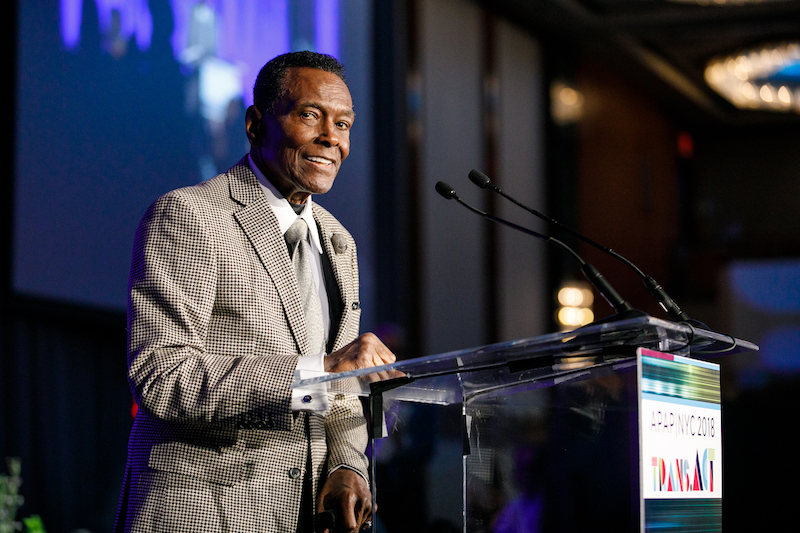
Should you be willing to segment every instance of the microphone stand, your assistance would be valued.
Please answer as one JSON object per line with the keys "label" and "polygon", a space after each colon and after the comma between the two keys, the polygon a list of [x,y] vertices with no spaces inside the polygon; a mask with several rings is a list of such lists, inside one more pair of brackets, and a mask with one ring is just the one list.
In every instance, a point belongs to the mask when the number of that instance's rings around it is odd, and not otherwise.
{"label": "microphone stand", "polygon": [[460,204],[475,213],[487,219],[528,235],[538,238],[556,246],[571,255],[580,265],[582,273],[587,280],[606,300],[615,310],[616,314],[594,322],[596,324],[611,321],[632,318],[645,315],[645,313],[635,310],[611,285],[594,266],[587,262],[570,247],[561,241],[489,214],[472,206],[460,199],[453,188],[444,182],[440,181],[434,186],[437,192],[446,199],[454,199]]}
{"label": "microphone stand", "polygon": [[534,215],[566,231],[585,242],[622,262],[634,271],[641,279],[648,291],[671,318],[678,322],[687,322],[707,328],[704,324],[691,319],[663,289],[655,279],[645,273],[630,261],[612,249],[598,243],[575,230],[544,214],[523,204],[504,192],[498,187],[484,174],[474,168],[469,174],[469,179],[480,188],[488,188],[520,207]]}

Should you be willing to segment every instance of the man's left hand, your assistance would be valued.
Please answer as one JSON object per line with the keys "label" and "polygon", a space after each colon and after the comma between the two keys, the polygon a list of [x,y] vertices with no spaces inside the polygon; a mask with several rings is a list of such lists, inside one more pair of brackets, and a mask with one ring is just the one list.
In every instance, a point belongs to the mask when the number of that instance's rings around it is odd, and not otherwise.
{"label": "man's left hand", "polygon": [[[352,469],[342,467],[336,470],[328,477],[317,498],[317,514],[326,511],[333,511],[336,516],[335,533],[343,532],[356,533],[372,517],[372,497],[367,483],[362,476]],[[324,529],[321,533],[334,533],[328,529]]]}

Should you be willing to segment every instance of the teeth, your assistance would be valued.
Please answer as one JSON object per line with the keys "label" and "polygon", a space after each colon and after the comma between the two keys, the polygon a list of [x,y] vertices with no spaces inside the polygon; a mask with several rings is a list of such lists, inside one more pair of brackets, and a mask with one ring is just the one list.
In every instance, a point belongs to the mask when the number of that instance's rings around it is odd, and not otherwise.
{"label": "teeth", "polygon": [[332,160],[326,158],[315,156],[309,156],[306,158],[310,161],[322,164],[331,164]]}

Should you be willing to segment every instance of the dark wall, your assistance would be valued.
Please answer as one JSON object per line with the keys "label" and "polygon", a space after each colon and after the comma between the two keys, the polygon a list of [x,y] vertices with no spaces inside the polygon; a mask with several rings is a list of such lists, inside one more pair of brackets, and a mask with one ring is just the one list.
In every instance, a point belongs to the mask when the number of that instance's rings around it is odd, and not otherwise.
{"label": "dark wall", "polygon": [[[573,199],[580,231],[617,251],[661,283],[666,283],[669,277],[669,255],[675,242],[678,224],[678,208],[676,186],[676,124],[670,115],[637,87],[620,78],[601,65],[584,62],[576,75],[575,83],[584,96],[584,113],[577,127],[576,195]],[[615,288],[637,308],[656,316],[664,316],[637,276],[615,259],[585,244],[580,245],[581,254],[599,269]],[[595,307],[601,317],[613,311],[599,299]]]}
{"label": "dark wall", "polygon": [[727,257],[795,257],[800,255],[800,218],[797,214],[800,196],[800,124],[792,125],[718,127],[700,129],[696,135],[696,173],[698,188],[695,203],[702,244],[719,251]]}
{"label": "dark wall", "polygon": [[[7,474],[5,457],[20,457],[22,464],[22,494],[26,501],[17,514],[17,520],[37,513],[50,533],[68,532],[83,528],[92,531],[109,531],[113,523],[126,457],[126,443],[132,420],[131,413],[132,399],[125,380],[125,322],[123,313],[108,312],[50,301],[21,298],[11,292],[12,241],[14,212],[15,122],[25,123],[28,129],[37,131],[39,149],[44,153],[66,133],[57,121],[35,120],[30,116],[16,116],[17,93],[13,93],[2,104],[4,143],[0,147],[5,165],[0,213],[0,474]],[[0,32],[2,69],[8,73],[16,73],[17,33],[17,7],[15,2],[5,2],[0,9],[5,31]],[[47,202],[42,201],[38,209],[48,209]]]}
{"label": "dark wall", "polygon": [[109,531],[112,526],[125,463],[127,436],[131,426],[132,399],[125,380],[125,329],[123,317],[68,307],[61,308],[52,302],[5,301],[0,338],[0,457],[16,456],[22,459],[22,493],[26,500],[18,515],[18,519],[35,514],[40,515],[47,530],[53,533],[72,531],[83,528],[93,531]]}
{"label": "dark wall", "polygon": [[[707,323],[712,329],[760,342],[754,327],[737,331],[737,321],[732,319],[736,305],[738,321],[756,322],[756,316],[742,318],[744,304],[731,299],[726,282],[727,268],[739,260],[770,260],[800,257],[800,217],[796,216],[800,197],[800,125],[764,125],[762,116],[748,124],[746,115],[734,123],[701,123],[673,110],[669,104],[642,90],[642,85],[595,62],[584,62],[574,79],[585,97],[585,114],[575,133],[577,217],[582,231],[627,257],[658,280],[691,317]],[[793,481],[800,473],[797,462],[781,460],[775,451],[793,448],[795,438],[786,425],[796,406],[795,392],[800,386],[800,362],[779,371],[757,362],[767,354],[721,355],[714,360],[722,365],[723,398],[723,518],[725,531],[777,530],[793,518]],[[607,256],[583,246],[583,253],[635,307],[664,318],[634,273]],[[779,315],[764,315],[790,324],[800,320],[795,307]],[[602,301],[595,305],[610,315],[610,310]]]}

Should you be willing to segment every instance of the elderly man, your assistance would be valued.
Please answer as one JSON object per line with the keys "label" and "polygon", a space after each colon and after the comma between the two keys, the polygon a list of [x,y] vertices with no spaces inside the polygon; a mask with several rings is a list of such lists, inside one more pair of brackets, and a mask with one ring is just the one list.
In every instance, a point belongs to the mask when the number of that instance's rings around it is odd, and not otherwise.
{"label": "elderly man", "polygon": [[116,530],[128,532],[311,532],[315,513],[327,510],[336,514],[336,531],[355,531],[371,518],[371,496],[367,485],[366,430],[360,402],[353,396],[322,391],[289,389],[296,372],[320,371],[337,372],[394,362],[394,356],[373,334],[358,335],[360,313],[356,248],[351,235],[325,210],[312,203],[311,195],[327,193],[349,151],[349,135],[355,115],[341,65],[333,58],[307,51],[278,56],[261,69],[254,88],[255,104],[246,111],[246,130],[251,152],[226,173],[198,185],[173,191],[158,199],[146,212],[136,236],[130,280],[128,362],[128,381],[140,407],[132,429]]}

